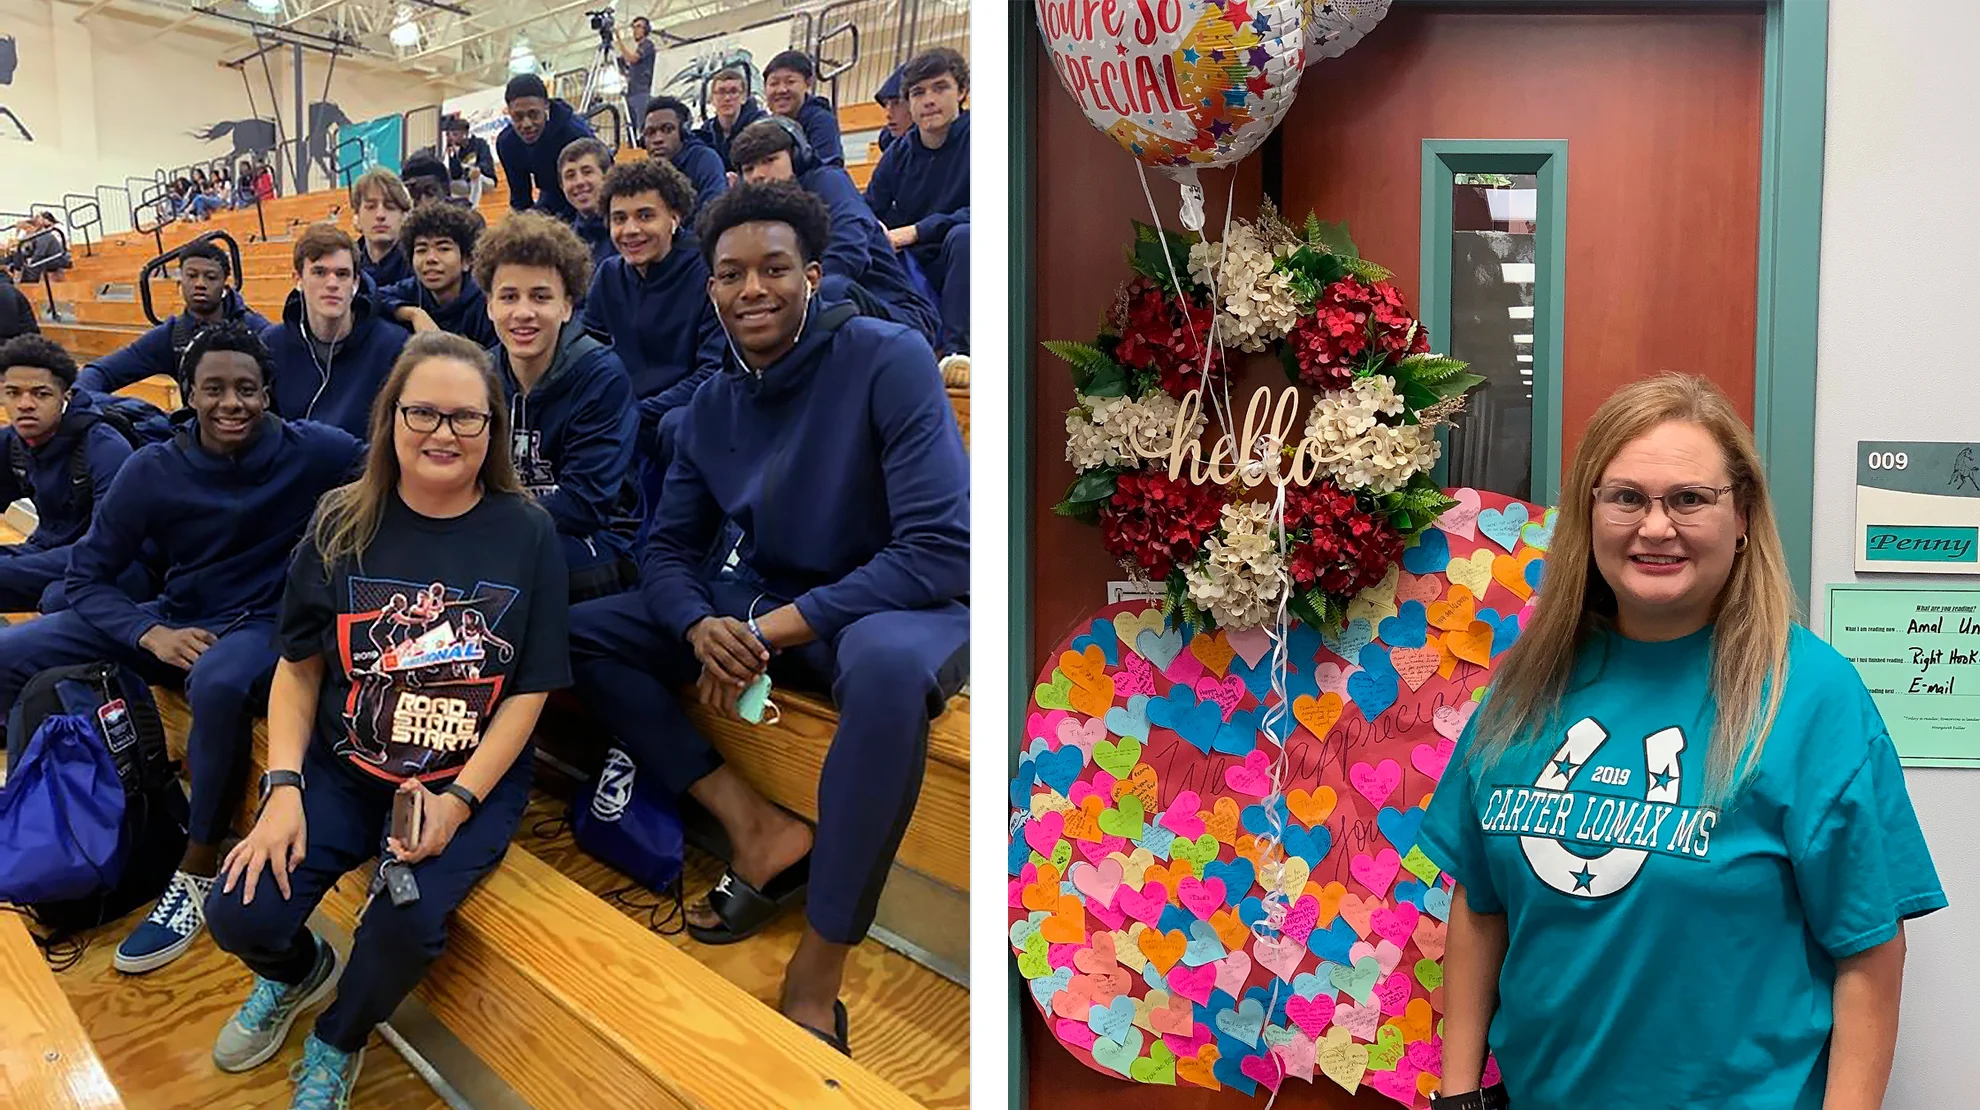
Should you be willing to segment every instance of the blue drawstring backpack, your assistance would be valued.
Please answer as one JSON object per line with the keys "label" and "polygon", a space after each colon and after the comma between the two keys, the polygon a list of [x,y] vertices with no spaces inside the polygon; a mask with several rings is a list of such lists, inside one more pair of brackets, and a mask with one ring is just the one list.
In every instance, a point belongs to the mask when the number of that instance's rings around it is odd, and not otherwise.
{"label": "blue drawstring backpack", "polygon": [[113,885],[123,869],[127,845],[121,836],[125,806],[125,789],[108,749],[97,739],[92,721],[76,714],[48,716],[27,742],[22,757],[0,789],[0,901],[23,905],[74,900]]}
{"label": "blue drawstring backpack", "polygon": [[635,880],[638,885],[656,893],[677,892],[683,867],[684,835],[679,814],[665,785],[652,775],[637,775],[634,763],[624,751],[615,747],[608,751],[603,769],[573,805],[572,833],[581,848]]}

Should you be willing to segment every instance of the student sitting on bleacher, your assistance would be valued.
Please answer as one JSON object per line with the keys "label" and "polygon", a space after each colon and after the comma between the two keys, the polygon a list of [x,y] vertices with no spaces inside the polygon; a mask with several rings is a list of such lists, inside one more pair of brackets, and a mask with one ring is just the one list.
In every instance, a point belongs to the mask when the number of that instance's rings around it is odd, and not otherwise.
{"label": "student sitting on bleacher", "polygon": [[410,155],[404,160],[399,175],[409,194],[414,208],[431,201],[445,201],[472,208],[464,201],[454,201],[448,168],[436,155],[425,149]]}
{"label": "student sitting on bleacher", "polygon": [[734,136],[743,128],[769,114],[754,98],[748,95],[748,82],[744,72],[734,69],[724,69],[714,74],[709,87],[712,112],[698,132],[704,142],[719,155],[730,172],[736,168],[729,158],[729,145]]}
{"label": "student sitting on bleacher", "polygon": [[876,92],[875,101],[886,113],[886,121],[875,140],[883,153],[897,140],[913,129],[913,121],[910,106],[903,92],[902,81],[905,65],[892,72]]}
{"label": "student sitting on bleacher", "polygon": [[817,164],[797,123],[778,115],[751,125],[736,137],[731,149],[745,182],[794,181],[829,207],[831,236],[821,261],[823,276],[820,292],[825,299],[851,301],[862,313],[901,323],[920,332],[931,345],[936,342],[941,324],[935,307],[912,281],[903,258],[894,251],[885,229],[867,205],[849,174],[841,166]]}
{"label": "student sitting on bleacher", "polygon": [[[415,988],[446,945],[449,919],[478,881],[498,865],[529,801],[531,733],[548,692],[568,685],[566,573],[553,524],[522,490],[509,455],[505,406],[486,354],[456,336],[427,334],[413,338],[378,399],[363,477],[326,495],[290,569],[281,607],[278,662],[269,699],[268,767],[256,826],[226,857],[226,881],[207,902],[215,941],[256,973],[248,998],[219,1032],[212,1058],[226,1072],[246,1072],[280,1053],[296,1018],[336,988],[336,1000],[317,1017],[295,1070],[292,1110],[342,1110],[355,1086],[369,1033]],[[404,906],[381,894],[366,909],[339,981],[337,953],[307,926],[322,897],[344,874],[375,859],[398,793],[416,794],[424,816],[418,843],[390,842],[389,854],[408,865],[419,898]],[[452,645],[439,659],[428,645]]]}
{"label": "student sitting on bleacher", "polygon": [[0,343],[21,335],[36,334],[40,331],[36,311],[26,295],[16,286],[12,273],[0,266]]}
{"label": "student sitting on bleacher", "polygon": [[[680,420],[664,489],[644,546],[638,607],[617,599],[575,607],[571,619],[571,656],[580,693],[640,765],[718,816],[734,849],[728,873],[689,915],[689,933],[703,943],[726,944],[752,936],[808,893],[807,930],[785,973],[780,1010],[842,1052],[848,1050],[844,1008],[838,1001],[846,955],[865,935],[920,789],[930,720],[966,679],[969,613],[968,461],[926,342],[910,330],[816,297],[829,220],[823,204],[792,184],[742,185],[708,207],[698,236],[712,268],[711,295],[734,349],[724,371],[699,390]],[[692,683],[702,704],[726,713],[767,668],[779,682],[828,686],[841,718],[819,780],[817,834],[756,793],[689,722],[674,691]],[[741,526],[740,565],[710,578],[704,559],[726,519]]]}
{"label": "student sitting on bleacher", "polygon": [[410,327],[414,333],[442,331],[464,336],[486,350],[496,343],[495,329],[489,318],[485,296],[468,271],[484,222],[477,211],[442,200],[426,202],[415,208],[402,227],[403,248],[410,257],[415,276],[379,291],[380,313]]}
{"label": "student sitting on bleacher", "polygon": [[296,239],[292,253],[296,287],[286,300],[282,323],[266,327],[260,336],[271,352],[276,370],[269,384],[271,407],[290,420],[307,419],[332,424],[354,435],[365,434],[370,405],[408,337],[408,331],[385,317],[356,268],[357,248],[348,236],[331,224],[313,224]]}
{"label": "student sitting on bleacher", "polygon": [[[727,190],[728,180],[724,159],[702,140],[690,126],[690,110],[684,102],[672,96],[659,96],[649,102],[642,130],[643,146],[650,157],[668,162],[681,171],[693,187],[697,205],[704,206]],[[695,215],[691,212],[687,217],[690,228]]]}
{"label": "student sitting on bleacher", "polygon": [[961,55],[950,48],[937,48],[912,58],[906,65],[903,79],[915,119],[915,131],[886,150],[868,183],[866,199],[896,248],[908,253],[936,292],[942,318],[942,334],[936,350],[942,355],[966,355],[969,350],[969,242],[970,166],[969,113],[959,107],[968,90],[968,65]]}
{"label": "student sitting on bleacher", "polygon": [[574,140],[558,155],[559,181],[576,214],[571,226],[590,250],[594,265],[610,257],[613,250],[600,195],[604,177],[612,167],[613,153],[603,141],[588,136]]}
{"label": "student sitting on bleacher", "polygon": [[588,251],[568,226],[540,214],[515,214],[484,234],[477,247],[472,271],[487,295],[500,347],[494,352],[512,428],[514,462],[524,487],[547,509],[562,540],[573,602],[618,593],[630,587],[635,573],[630,553],[640,522],[641,497],[634,463],[640,412],[620,356],[573,322],[576,292],[585,288],[592,269]]}
{"label": "student sitting on bleacher", "polygon": [[[173,961],[189,947],[203,923],[203,906],[238,799],[249,756],[251,713],[275,666],[274,618],[289,557],[319,495],[355,474],[362,445],[337,428],[305,422],[284,422],[267,411],[270,358],[258,339],[240,324],[230,323],[202,331],[186,354],[181,387],[190,409],[174,418],[181,429],[173,440],[144,447],[127,461],[96,510],[93,526],[72,549],[66,580],[70,609],[0,630],[0,716],[7,712],[25,682],[46,668],[103,660],[130,667],[151,684],[184,686],[192,717],[187,745],[191,785],[189,841],[179,870],[149,916],[118,947],[114,966],[128,974],[149,971]],[[143,548],[158,553],[163,585],[157,600],[139,604],[117,584]]]}
{"label": "student sitting on bleacher", "polygon": [[[69,549],[90,527],[93,506],[102,502],[116,473],[133,452],[125,435],[99,420],[89,395],[73,392],[78,368],[61,345],[35,334],[0,343],[0,397],[11,423],[0,431],[0,448],[6,452],[7,469],[0,473],[0,510],[23,497],[33,500],[38,524],[24,543],[0,546],[0,612],[53,611],[66,605],[61,584],[68,565]],[[146,595],[142,567],[124,585]]]}
{"label": "student sitting on bleacher", "polygon": [[607,339],[626,370],[640,409],[640,443],[649,457],[663,457],[658,435],[662,418],[687,403],[701,383],[718,371],[727,345],[707,292],[708,270],[687,229],[686,213],[694,208],[696,194],[683,173],[664,160],[649,158],[614,166],[603,189],[617,255],[599,265],[586,298],[583,324],[592,334]]}
{"label": "student sitting on bleacher", "polygon": [[[804,130],[814,153],[821,164],[844,166],[845,161],[841,133],[834,107],[829,100],[812,92],[816,76],[812,58],[799,50],[786,50],[774,56],[764,69],[765,102],[771,113],[795,120]],[[732,151],[728,159],[733,166],[734,159]]]}
{"label": "student sitting on bleacher", "polygon": [[232,209],[242,209],[255,207],[258,197],[255,184],[256,172],[251,161],[243,159],[238,165],[230,202]]}
{"label": "student sitting on bleacher", "polygon": [[496,161],[486,140],[472,135],[465,119],[457,114],[445,116],[442,123],[450,179],[467,185],[468,197],[471,203],[478,203],[481,191],[485,186],[499,183]]}
{"label": "student sitting on bleacher", "polygon": [[541,210],[569,222],[576,213],[561,189],[557,158],[569,143],[580,137],[596,137],[591,129],[562,99],[551,99],[541,78],[532,73],[512,77],[504,90],[510,124],[497,136],[496,147],[502,168],[509,181],[511,210]]}
{"label": "student sitting on bleacher", "polygon": [[115,392],[153,375],[177,377],[181,358],[199,330],[224,322],[240,322],[257,333],[269,327],[269,321],[247,306],[236,290],[228,284],[231,268],[228,254],[214,241],[193,242],[182,248],[177,263],[183,309],[125,346],[84,367],[75,382],[78,388],[105,393]]}
{"label": "student sitting on bleacher", "polygon": [[374,288],[383,288],[412,276],[410,265],[400,246],[400,229],[413,204],[409,190],[397,175],[388,169],[374,168],[360,176],[351,186],[349,192],[354,224],[361,249],[358,254],[359,270],[369,277]]}

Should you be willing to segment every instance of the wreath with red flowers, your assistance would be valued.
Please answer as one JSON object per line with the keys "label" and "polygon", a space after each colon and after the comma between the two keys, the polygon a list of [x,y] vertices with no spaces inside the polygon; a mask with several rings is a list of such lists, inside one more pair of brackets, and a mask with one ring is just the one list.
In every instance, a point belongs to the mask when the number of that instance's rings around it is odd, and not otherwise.
{"label": "wreath with red flowers", "polygon": [[[1453,504],[1429,473],[1441,450],[1434,432],[1462,410],[1464,394],[1485,380],[1457,360],[1430,352],[1430,338],[1382,267],[1361,258],[1344,226],[1309,217],[1299,230],[1282,221],[1268,203],[1254,221],[1236,221],[1221,245],[1136,222],[1128,259],[1135,275],[1120,286],[1095,341],[1043,344],[1070,365],[1077,403],[1067,412],[1067,455],[1078,475],[1054,511],[1099,526],[1104,547],[1136,579],[1164,584],[1164,611],[1192,629],[1266,624],[1282,597],[1294,617],[1316,628],[1339,625],[1353,596],[1382,579],[1419,534]],[[1282,517],[1238,487],[1195,483],[1185,473],[1172,478],[1165,463],[1175,432],[1202,433],[1179,422],[1186,393],[1201,389],[1206,409],[1229,387],[1232,345],[1255,352],[1271,350],[1311,408],[1305,431],[1324,445],[1322,473],[1308,485],[1288,485]],[[1278,445],[1289,458],[1301,444]]]}

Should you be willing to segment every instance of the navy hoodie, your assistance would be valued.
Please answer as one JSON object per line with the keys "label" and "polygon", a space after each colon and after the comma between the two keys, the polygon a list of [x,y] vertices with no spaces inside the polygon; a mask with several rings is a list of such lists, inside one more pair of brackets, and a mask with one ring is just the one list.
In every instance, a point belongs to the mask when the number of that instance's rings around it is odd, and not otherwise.
{"label": "navy hoodie", "polygon": [[510,410],[516,469],[525,487],[551,515],[560,534],[588,543],[594,548],[629,556],[640,521],[640,493],[633,465],[639,417],[626,371],[612,348],[587,335],[582,326],[565,324],[550,366],[531,392],[524,393],[511,367],[507,350],[499,347],[494,352]]}
{"label": "navy hoodie", "polygon": [[[34,502],[38,525],[21,547],[33,551],[49,551],[77,542],[89,528],[92,506],[102,503],[116,474],[133,453],[130,443],[118,430],[97,419],[93,397],[79,392],[70,401],[54,435],[40,445],[29,447],[13,427],[0,428],[0,447],[8,464],[0,470],[0,507],[25,497]],[[92,493],[85,499],[74,496],[73,456],[81,450]],[[25,473],[14,468],[17,457],[29,463]]]}
{"label": "navy hoodie", "polygon": [[572,224],[573,230],[590,249],[594,266],[600,265],[615,254],[615,248],[610,240],[608,225],[602,216],[578,214]]}
{"label": "navy hoodie", "polygon": [[726,518],[741,527],[740,560],[776,595],[794,599],[807,624],[828,643],[851,623],[872,613],[928,607],[967,596],[970,564],[968,459],[928,341],[901,325],[855,315],[849,304],[816,303],[795,349],[757,375],[730,358],[723,371],[696,394],[679,425],[673,458],[642,555],[641,591],[653,617],[674,637],[713,611],[699,568]]}
{"label": "navy hoodie", "polygon": [[[155,374],[178,378],[179,359],[203,324],[187,312],[182,312],[151,328],[130,344],[83,368],[77,376],[76,388],[111,393]],[[236,290],[230,287],[223,291],[220,313],[223,320],[239,320],[259,333],[269,327],[269,321],[246,306]]]}
{"label": "navy hoodie", "polygon": [[[172,440],[143,447],[123,466],[96,513],[94,526],[72,550],[65,586],[71,607],[107,636],[135,649],[141,636],[159,621],[175,627],[197,625],[217,634],[236,617],[273,615],[278,608],[292,553],[323,492],[354,479],[363,466],[363,446],[337,427],[265,415],[253,438],[234,458],[213,455],[200,445],[192,412],[175,415],[179,432]],[[147,543],[158,553],[164,584],[156,602],[141,609],[115,582]]]}
{"label": "navy hoodie", "polygon": [[[903,97],[902,83],[905,66],[898,67],[875,93],[875,102],[883,109],[887,107],[887,101]],[[883,152],[900,138],[883,125],[877,137],[877,143]]]}
{"label": "navy hoodie", "polygon": [[814,94],[806,97],[799,106],[795,120],[802,128],[815,157],[821,165],[844,165],[845,159],[840,128],[831,100]]}
{"label": "navy hoodie", "polygon": [[642,433],[651,433],[661,415],[688,402],[698,386],[720,368],[728,344],[707,291],[708,268],[698,248],[678,233],[669,254],[643,276],[620,256],[599,266],[587,295],[583,324],[587,331],[608,341],[623,365],[640,406]]}
{"label": "navy hoodie", "polygon": [[752,98],[746,100],[739,110],[734,126],[725,130],[720,123],[719,117],[711,114],[697,133],[706,145],[714,150],[728,170],[737,170],[729,156],[730,142],[734,136],[751,123],[767,117],[769,113],[759,102]]}
{"label": "navy hoodie", "polygon": [[540,209],[567,221],[573,220],[577,214],[562,192],[557,160],[564,147],[578,138],[595,137],[594,132],[562,99],[549,100],[549,118],[535,143],[525,143],[510,124],[498,135],[496,147],[503,173],[508,178],[512,210]]}
{"label": "navy hoodie", "polygon": [[913,284],[902,261],[888,239],[886,231],[869,208],[849,174],[838,166],[821,166],[805,172],[797,179],[803,188],[826,203],[830,212],[830,237],[820,264],[826,277],[839,276],[854,282],[889,308],[889,318],[914,328],[934,342],[941,324],[937,310]]}
{"label": "navy hoodie", "polygon": [[396,243],[383,259],[375,262],[371,259],[369,249],[360,238],[358,245],[359,269],[370,278],[374,288],[382,289],[415,276],[409,259],[401,246]]}
{"label": "navy hoodie", "polygon": [[687,176],[695,191],[695,212],[688,214],[686,222],[692,224],[694,217],[728,189],[727,173],[723,157],[707,144],[694,131],[683,134],[683,147],[670,161]]}
{"label": "navy hoodie", "polygon": [[389,287],[381,288],[378,294],[380,317],[394,320],[393,313],[400,308],[410,306],[421,308],[445,331],[465,337],[485,348],[492,348],[499,339],[488,314],[486,296],[470,274],[463,273],[460,291],[452,302],[443,305],[414,277],[409,277]]}
{"label": "navy hoodie", "polygon": [[913,224],[917,230],[917,245],[912,249],[925,270],[931,267],[950,228],[959,223],[967,223],[970,200],[970,172],[969,111],[960,112],[942,146],[932,150],[923,145],[918,127],[887,148],[867,185],[866,198],[873,213],[889,229]]}
{"label": "navy hoodie", "polygon": [[368,282],[361,282],[350,304],[355,319],[350,333],[336,344],[326,364],[305,338],[306,322],[300,291],[292,291],[285,305],[283,322],[266,328],[261,337],[273,357],[275,373],[270,389],[273,410],[291,420],[313,420],[334,425],[357,437],[368,436],[371,404],[411,334],[408,329],[381,317]]}

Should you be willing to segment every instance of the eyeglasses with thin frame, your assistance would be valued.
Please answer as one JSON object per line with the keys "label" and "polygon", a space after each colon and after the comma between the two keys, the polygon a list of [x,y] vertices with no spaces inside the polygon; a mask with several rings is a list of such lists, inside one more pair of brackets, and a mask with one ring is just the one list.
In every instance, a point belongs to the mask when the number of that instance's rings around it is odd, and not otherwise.
{"label": "eyeglasses with thin frame", "polygon": [[1605,520],[1615,525],[1635,525],[1645,518],[1652,503],[1661,503],[1667,516],[1676,524],[1689,526],[1702,523],[1702,514],[1719,504],[1722,496],[1732,492],[1735,487],[1687,486],[1675,488],[1661,495],[1651,495],[1631,485],[1610,484],[1593,488],[1593,497]]}
{"label": "eyeglasses with thin frame", "polygon": [[444,421],[456,436],[467,439],[477,438],[486,431],[490,421],[490,414],[482,411],[466,409],[448,413],[426,406],[401,404],[396,408],[406,427],[415,433],[428,434],[437,431]]}

